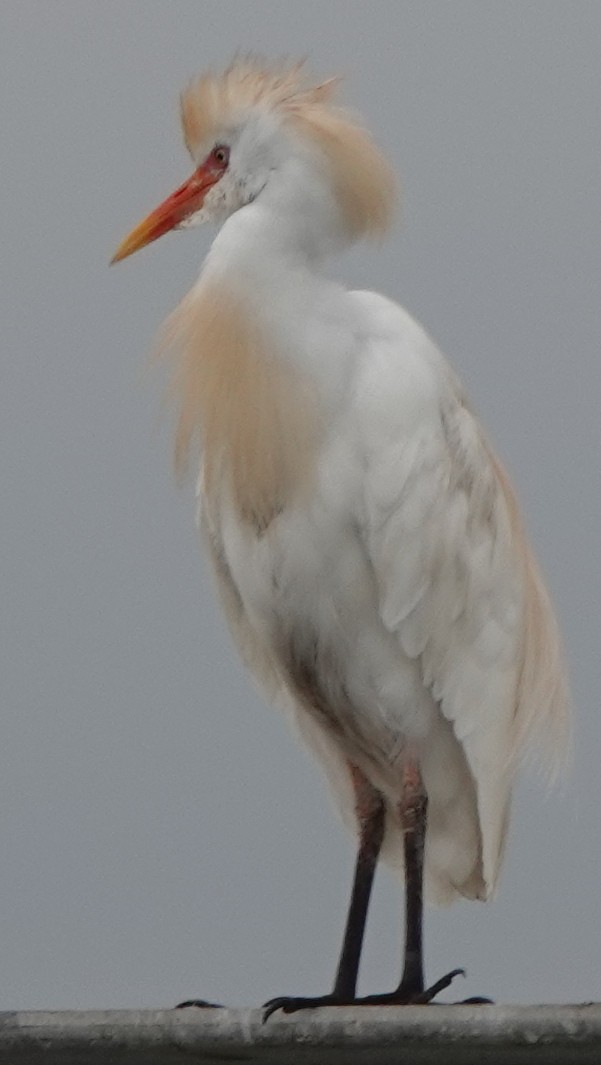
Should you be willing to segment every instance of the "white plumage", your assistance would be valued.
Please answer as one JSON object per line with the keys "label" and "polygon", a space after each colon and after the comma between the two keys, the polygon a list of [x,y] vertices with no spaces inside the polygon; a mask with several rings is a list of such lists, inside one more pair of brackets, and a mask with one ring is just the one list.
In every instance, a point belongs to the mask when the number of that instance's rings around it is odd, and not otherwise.
{"label": "white plumage", "polygon": [[392,200],[390,172],[365,132],[331,103],[332,82],[311,90],[301,84],[299,69],[266,71],[251,62],[238,62],[221,78],[205,78],[182,97],[186,139],[197,166],[195,186],[189,182],[170,199],[122,244],[118,259],[177,224],[194,224],[210,217],[223,223],[197,284],[170,322],[167,345],[176,355],[176,390],[181,406],[178,446],[180,460],[197,439],[205,450],[200,488],[201,520],[231,630],[244,658],[272,697],[291,708],[301,732],[323,762],[346,820],[356,824],[356,770],[383,796],[387,818],[383,856],[403,862],[403,775],[409,763],[417,765],[429,803],[425,863],[426,888],[433,899],[487,898],[495,887],[505,839],[513,774],[525,745],[536,730],[553,757],[560,757],[567,741],[567,702],[555,619],[523,533],[511,488],[455,376],[427,334],[403,309],[377,294],[347,291],[321,274],[323,257],[364,233],[384,228]]}

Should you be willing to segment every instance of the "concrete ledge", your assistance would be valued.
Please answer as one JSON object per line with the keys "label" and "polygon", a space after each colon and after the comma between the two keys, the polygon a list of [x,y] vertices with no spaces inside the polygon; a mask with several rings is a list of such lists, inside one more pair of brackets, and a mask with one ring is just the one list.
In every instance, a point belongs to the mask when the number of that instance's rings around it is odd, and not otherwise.
{"label": "concrete ledge", "polygon": [[288,1017],[274,1015],[264,1026],[260,1010],[128,1010],[65,1012],[24,1011],[0,1013],[0,1065],[100,1065],[173,1065],[187,1061],[215,1065],[227,1062],[268,1063],[275,1065],[423,1065],[438,1062],[447,1065],[537,1064],[601,1063],[601,1004],[547,1006],[465,1006],[329,1008]]}

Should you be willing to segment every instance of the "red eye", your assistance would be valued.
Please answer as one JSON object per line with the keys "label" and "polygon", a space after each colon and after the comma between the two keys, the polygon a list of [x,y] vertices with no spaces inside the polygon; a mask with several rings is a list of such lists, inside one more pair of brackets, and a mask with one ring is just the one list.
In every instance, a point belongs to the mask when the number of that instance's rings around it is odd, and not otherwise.
{"label": "red eye", "polygon": [[212,152],[212,157],[215,163],[224,168],[228,165],[229,159],[229,148],[224,145],[217,145]]}

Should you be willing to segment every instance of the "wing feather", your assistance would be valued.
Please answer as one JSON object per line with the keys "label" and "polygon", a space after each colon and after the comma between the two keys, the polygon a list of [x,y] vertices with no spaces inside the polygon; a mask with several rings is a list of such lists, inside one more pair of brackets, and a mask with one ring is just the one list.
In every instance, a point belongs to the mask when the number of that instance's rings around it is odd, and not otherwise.
{"label": "wing feather", "polygon": [[[494,888],[503,848],[512,777],[530,741],[542,738],[554,764],[560,762],[568,746],[569,722],[567,690],[557,623],[543,580],[526,541],[512,488],[450,370],[433,347],[424,376],[415,375],[415,359],[404,354],[406,381],[396,424],[385,418],[371,431],[366,482],[367,545],[378,584],[381,616],[387,628],[397,635],[401,651],[420,662],[422,677],[463,748],[475,782],[482,847],[482,872],[488,894]],[[407,416],[416,379],[420,385],[414,405],[419,411],[419,425]],[[425,381],[429,381],[429,403],[424,401]],[[387,406],[395,391],[388,389]]]}

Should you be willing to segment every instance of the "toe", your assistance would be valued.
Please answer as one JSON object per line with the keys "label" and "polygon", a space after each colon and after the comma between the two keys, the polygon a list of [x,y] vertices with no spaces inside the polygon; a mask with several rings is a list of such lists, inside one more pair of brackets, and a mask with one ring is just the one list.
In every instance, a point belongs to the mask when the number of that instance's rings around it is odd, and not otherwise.
{"label": "toe", "polygon": [[177,1009],[181,1009],[191,1007],[206,1009],[211,1008],[224,1008],[219,1004],[200,999],[189,999],[179,1003],[174,1007]]}

